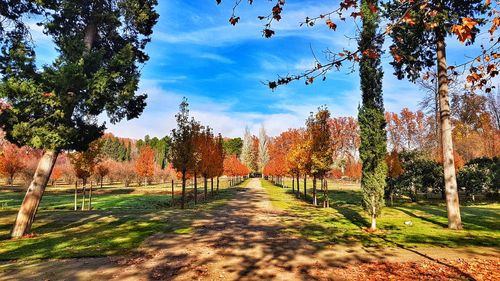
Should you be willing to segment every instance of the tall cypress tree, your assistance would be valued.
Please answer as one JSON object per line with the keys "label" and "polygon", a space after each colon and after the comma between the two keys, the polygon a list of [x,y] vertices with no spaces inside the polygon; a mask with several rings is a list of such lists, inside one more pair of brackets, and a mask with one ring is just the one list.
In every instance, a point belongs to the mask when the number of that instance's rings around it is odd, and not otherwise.
{"label": "tall cypress tree", "polygon": [[377,34],[379,18],[378,13],[378,0],[362,0],[361,5],[361,11],[363,15],[361,37],[359,41],[359,49],[363,55],[360,61],[360,72],[362,96],[362,105],[359,111],[358,119],[360,128],[361,144],[359,150],[361,159],[363,164],[361,185],[363,197],[363,207],[371,217],[371,229],[376,230],[376,219],[380,214],[385,202],[383,198],[387,168],[385,161],[386,149],[386,137],[383,100],[382,93],[382,82],[383,74],[380,60],[381,46],[383,42],[383,38]]}

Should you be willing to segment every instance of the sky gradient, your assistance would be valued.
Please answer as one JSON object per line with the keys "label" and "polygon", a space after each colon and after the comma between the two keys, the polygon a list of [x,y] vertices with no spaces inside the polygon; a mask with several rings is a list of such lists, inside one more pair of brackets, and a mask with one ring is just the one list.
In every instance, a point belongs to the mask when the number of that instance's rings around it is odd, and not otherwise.
{"label": "sky gradient", "polygon": [[[354,73],[350,67],[345,67],[339,72],[330,73],[326,81],[316,81],[308,87],[301,80],[271,91],[263,82],[274,79],[279,75],[300,73],[314,65],[313,52],[321,61],[324,57],[322,51],[328,48],[336,53],[344,48],[352,50],[356,48],[357,41],[348,37],[354,37],[357,29],[355,22],[349,19],[344,23],[334,20],[339,25],[336,33],[321,23],[312,28],[298,26],[308,16],[315,16],[338,7],[338,1],[318,1],[288,0],[282,15],[284,19],[273,26],[277,36],[267,40],[261,36],[262,24],[256,17],[269,14],[273,2],[256,0],[251,7],[244,0],[237,13],[241,18],[240,23],[235,26],[229,24],[233,0],[223,0],[221,5],[217,6],[214,0],[198,0],[194,1],[171,0],[159,2],[157,9],[160,17],[147,51],[151,59],[143,68],[139,92],[148,94],[147,107],[140,118],[113,125],[108,123],[108,131],[122,137],[141,138],[147,135],[161,137],[169,134],[175,126],[175,115],[182,98],[187,96],[192,115],[203,124],[213,127],[215,132],[228,137],[242,136],[246,125],[256,136],[262,123],[270,135],[275,136],[288,128],[303,126],[309,113],[322,105],[326,105],[334,116],[356,116],[360,98],[359,76],[356,65]],[[423,94],[414,84],[396,79],[389,64],[390,56],[387,51],[382,57],[384,72],[383,90],[386,111],[399,111],[404,107],[416,110]],[[37,43],[38,63],[50,63],[57,54],[48,38],[44,37],[39,27],[32,25],[34,39]],[[477,53],[478,46],[464,47],[454,39],[450,39],[448,48],[449,64],[461,62],[466,55]]]}

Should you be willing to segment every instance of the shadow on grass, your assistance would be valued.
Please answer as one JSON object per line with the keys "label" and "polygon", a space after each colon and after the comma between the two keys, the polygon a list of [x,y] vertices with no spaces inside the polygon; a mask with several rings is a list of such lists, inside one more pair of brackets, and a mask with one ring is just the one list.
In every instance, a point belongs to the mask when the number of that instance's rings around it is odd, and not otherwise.
{"label": "shadow on grass", "polygon": [[415,218],[431,223],[437,226],[439,226],[445,228],[447,227],[447,224],[443,223],[433,219],[423,216],[421,216],[407,210],[407,209],[399,207],[391,207],[394,209],[402,212],[414,218]]}

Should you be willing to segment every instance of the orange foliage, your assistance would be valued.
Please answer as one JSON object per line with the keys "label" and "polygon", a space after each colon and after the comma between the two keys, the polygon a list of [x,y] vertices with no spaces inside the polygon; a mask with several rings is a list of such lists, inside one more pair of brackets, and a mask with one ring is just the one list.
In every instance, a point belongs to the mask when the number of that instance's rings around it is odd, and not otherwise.
{"label": "orange foliage", "polygon": [[246,166],[242,164],[236,156],[237,155],[231,155],[224,160],[224,175],[229,176],[243,176],[247,175],[251,172],[250,171]]}
{"label": "orange foliage", "polygon": [[154,175],[155,167],[154,152],[149,146],[145,145],[141,149],[138,159],[136,160],[135,167],[135,171],[138,176],[148,178],[153,176]]}

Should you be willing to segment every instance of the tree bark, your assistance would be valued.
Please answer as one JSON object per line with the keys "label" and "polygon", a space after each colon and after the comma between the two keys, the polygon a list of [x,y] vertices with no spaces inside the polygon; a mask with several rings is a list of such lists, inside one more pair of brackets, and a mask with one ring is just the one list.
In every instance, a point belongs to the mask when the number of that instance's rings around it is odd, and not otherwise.
{"label": "tree bark", "polygon": [[185,198],[186,182],[186,171],[182,171],[182,187],[181,204],[181,209],[184,209]]}
{"label": "tree bark", "polygon": [[207,181],[208,181],[206,176],[204,176],[204,199],[206,202],[208,195],[208,185]]}
{"label": "tree bark", "polygon": [[214,194],[214,189],[213,178],[211,178],[211,196],[215,195]]}
{"label": "tree bark", "polygon": [[304,175],[304,183],[303,181],[304,185],[303,183],[304,187],[304,200],[307,201],[307,187],[306,189],[307,183],[306,184],[307,179],[307,175]]}
{"label": "tree bark", "polygon": [[313,205],[316,206],[317,204],[316,188],[317,183],[316,178],[316,176],[313,176],[313,199],[312,197]]}
{"label": "tree bark", "polygon": [[439,92],[440,118],[443,158],[443,162],[445,186],[446,199],[448,218],[448,228],[453,229],[462,229],[462,224],[460,212],[459,200],[454,163],[452,132],[450,120],[450,111],[448,87],[448,81],[446,55],[445,32],[441,27],[436,31],[437,45],[438,82]]}
{"label": "tree bark", "polygon": [[88,206],[88,210],[91,210],[92,208],[92,195],[93,185],[91,180],[90,183],[89,197]]}
{"label": "tree bark", "polygon": [[216,182],[216,189],[218,193],[219,191],[219,177],[217,177]]}
{"label": "tree bark", "polygon": [[171,205],[173,208],[174,204],[174,181],[172,178],[171,183]]}
{"label": "tree bark", "polygon": [[78,181],[76,179],[75,183],[74,198],[74,209],[76,212],[77,208],[77,185]]}
{"label": "tree bark", "polygon": [[293,175],[292,176],[292,193],[295,194],[295,179]]}
{"label": "tree bark", "polygon": [[196,206],[197,202],[197,196],[198,192],[197,185],[197,175],[198,174],[194,173],[194,203]]}
{"label": "tree bark", "polygon": [[48,182],[59,152],[58,150],[46,150],[39,162],[32,181],[29,186],[18,213],[10,236],[13,238],[21,237],[30,231],[39,205]]}
{"label": "tree bark", "polygon": [[83,179],[82,194],[82,205],[81,209],[82,211],[85,210],[85,203],[86,187],[86,179]]}
{"label": "tree bark", "polygon": [[300,176],[298,172],[297,174],[297,181],[296,179],[297,187],[297,197],[300,198]]}

